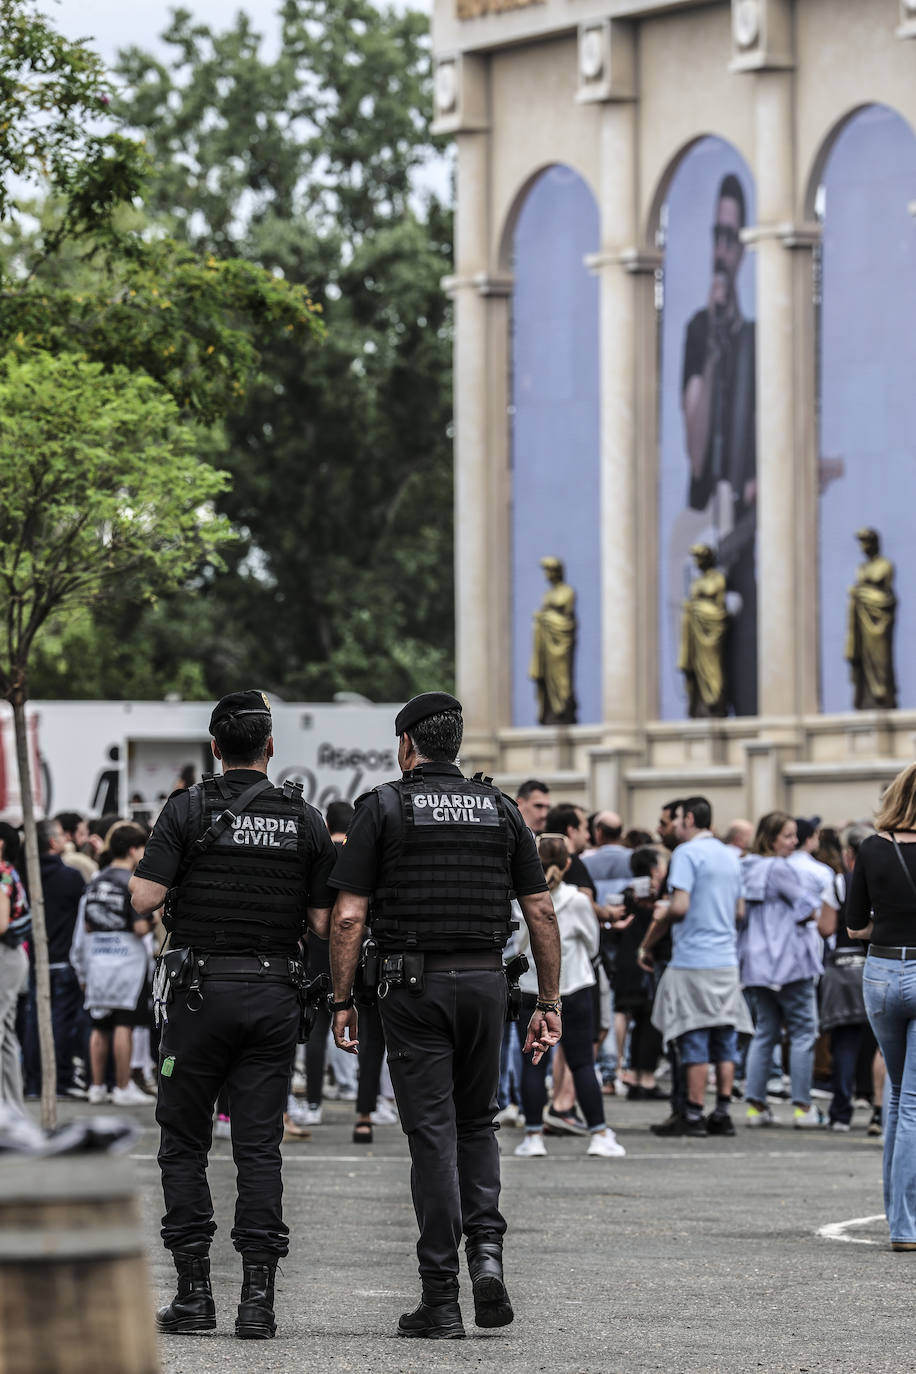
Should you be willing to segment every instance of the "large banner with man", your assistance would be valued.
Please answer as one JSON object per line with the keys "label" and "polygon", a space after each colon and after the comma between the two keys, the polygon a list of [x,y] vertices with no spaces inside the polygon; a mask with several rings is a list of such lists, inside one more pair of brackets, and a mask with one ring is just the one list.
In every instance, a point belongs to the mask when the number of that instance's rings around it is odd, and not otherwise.
{"label": "large banner with man", "polygon": [[[659,446],[659,545],[660,715],[667,720],[688,715],[751,715],[757,712],[755,313],[756,282],[753,258],[742,244],[741,231],[755,220],[754,189],[750,172],[738,152],[724,141],[710,137],[702,140],[685,155],[674,175],[662,214],[664,250]],[[684,617],[684,602],[699,581],[689,617]]]}

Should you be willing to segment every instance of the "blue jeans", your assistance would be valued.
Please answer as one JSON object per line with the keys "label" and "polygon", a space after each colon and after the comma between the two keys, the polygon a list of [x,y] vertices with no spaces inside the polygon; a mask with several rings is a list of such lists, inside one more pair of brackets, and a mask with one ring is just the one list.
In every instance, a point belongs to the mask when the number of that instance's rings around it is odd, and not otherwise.
{"label": "blue jeans", "polygon": [[737,1034],[734,1027],[722,1025],[689,1030],[678,1037],[678,1042],[681,1061],[685,1067],[697,1064],[716,1064],[724,1062],[734,1063],[737,1058]]}
{"label": "blue jeans", "polygon": [[885,1207],[892,1241],[916,1242],[916,961],[884,959],[869,954],[864,968],[863,989],[867,1014],[886,1063],[887,1077],[883,1104],[884,1126],[883,1178]]}
{"label": "blue jeans", "polygon": [[513,1102],[520,1104],[521,1097],[522,1056],[514,1023],[508,1022],[504,1029],[501,1048],[499,1081],[497,1098],[499,1109],[503,1110]]}
{"label": "blue jeans", "polygon": [[830,1122],[838,1121],[843,1124],[850,1124],[852,1120],[858,1056],[866,1027],[862,1023],[836,1026],[830,1033],[831,1052],[833,1069],[832,1080],[833,1095],[829,1111]]}
{"label": "blue jeans", "polygon": [[[595,1035],[592,988],[586,987],[563,997],[563,1046],[568,1066],[573,1076],[576,1096],[587,1126],[593,1131],[601,1130],[606,1125],[602,1095],[594,1069],[594,1041]],[[535,1066],[529,1056],[523,1058],[521,1083],[523,1108],[527,1130],[540,1130],[547,1099],[546,1077],[547,1061],[543,1059]],[[521,1019],[515,1024],[520,1042],[524,1039],[528,1022],[535,1008],[535,996],[523,993]]]}
{"label": "blue jeans", "polygon": [[[75,971],[69,966],[50,970],[51,1013],[57,1077],[56,1089],[59,1094],[73,1087],[73,1057],[78,1054],[88,1063],[88,1032],[85,1025],[86,1015],[83,1008],[83,995]],[[35,974],[33,968],[30,974],[29,1004],[26,1025],[26,1038],[23,1046],[25,1087],[26,1094],[33,1095],[41,1092],[41,1071],[36,1000]]]}
{"label": "blue jeans", "polygon": [[780,1041],[782,1025],[785,1021],[790,1041],[789,1063],[792,1102],[806,1107],[810,1104],[815,1041],[817,1036],[817,1016],[815,979],[810,978],[793,981],[776,990],[764,987],[749,987],[744,990],[754,1018],[756,1030],[747,1055],[746,1094],[747,1101],[765,1103],[774,1046]]}

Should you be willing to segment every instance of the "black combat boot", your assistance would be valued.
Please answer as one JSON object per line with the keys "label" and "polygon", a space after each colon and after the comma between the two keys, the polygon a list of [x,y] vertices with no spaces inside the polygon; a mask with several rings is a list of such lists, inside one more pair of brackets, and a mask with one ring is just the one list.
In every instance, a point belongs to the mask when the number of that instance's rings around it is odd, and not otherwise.
{"label": "black combat boot", "polygon": [[398,1321],[398,1336],[415,1337],[440,1340],[459,1339],[466,1337],[458,1301],[458,1280],[450,1276],[443,1279],[423,1278],[421,1302],[413,1312],[403,1314]]}
{"label": "black combat boot", "polygon": [[514,1312],[504,1283],[501,1239],[488,1237],[467,1240],[465,1249],[469,1273],[472,1283],[475,1312],[475,1322],[479,1327],[490,1328],[506,1326],[514,1320]]}
{"label": "black combat boot", "polygon": [[178,1275],[177,1295],[169,1305],[159,1309],[156,1320],[158,1331],[165,1333],[189,1334],[213,1331],[216,1327],[215,1306],[211,1289],[209,1256],[175,1250],[173,1257]]}
{"label": "black combat boot", "polygon": [[265,1339],[274,1337],[276,1333],[276,1323],[274,1313],[274,1288],[276,1261],[256,1260],[243,1256],[243,1280],[235,1329],[236,1336],[245,1339]]}

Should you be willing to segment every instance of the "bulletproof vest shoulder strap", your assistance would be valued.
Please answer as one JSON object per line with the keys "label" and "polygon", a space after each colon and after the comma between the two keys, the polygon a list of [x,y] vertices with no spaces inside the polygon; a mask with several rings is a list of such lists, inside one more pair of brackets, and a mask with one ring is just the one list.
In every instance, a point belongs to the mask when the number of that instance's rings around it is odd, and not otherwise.
{"label": "bulletproof vest shoulder strap", "polygon": [[269,779],[265,776],[252,785],[239,796],[231,807],[227,807],[214,821],[207,830],[195,843],[193,847],[194,856],[198,856],[208,850],[225,830],[247,809],[258,796],[272,786]]}
{"label": "bulletproof vest shoulder strap", "polygon": [[203,773],[202,778],[202,784],[212,783],[219,791],[222,797],[226,802],[232,799],[232,792],[227,783],[222,773]]}
{"label": "bulletproof vest shoulder strap", "polygon": [[401,793],[397,783],[389,782],[377,785],[373,790],[378,798],[381,815],[383,822],[388,818],[396,818],[399,822],[402,814],[401,803]]}

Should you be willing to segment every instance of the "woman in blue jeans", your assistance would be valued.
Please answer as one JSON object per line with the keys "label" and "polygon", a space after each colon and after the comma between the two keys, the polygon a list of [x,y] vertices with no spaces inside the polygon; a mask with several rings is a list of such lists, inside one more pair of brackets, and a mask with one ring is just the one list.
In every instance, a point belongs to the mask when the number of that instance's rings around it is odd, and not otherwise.
{"label": "woman in blue jeans", "polygon": [[875,823],[878,833],[862,841],[849,887],[845,917],[850,935],[870,941],[863,982],[866,1011],[885,1060],[886,1071],[883,1178],[885,1206],[893,1250],[916,1251],[916,763],[904,769],[886,790]]}
{"label": "woman in blue jeans", "polygon": [[755,1018],[755,1032],[746,1060],[747,1126],[771,1126],[775,1120],[766,1100],[766,1088],[774,1046],[780,1042],[783,1022],[787,1028],[790,1045],[789,1063],[794,1127],[805,1128],[821,1125],[821,1117],[810,1101],[814,1051],[817,1032],[816,981],[822,970],[821,939],[811,921],[818,911],[818,900],[805,890],[794,867],[787,860],[798,844],[795,819],[778,810],[760,819],[751,851],[742,862],[746,915],[738,940],[740,980]]}

